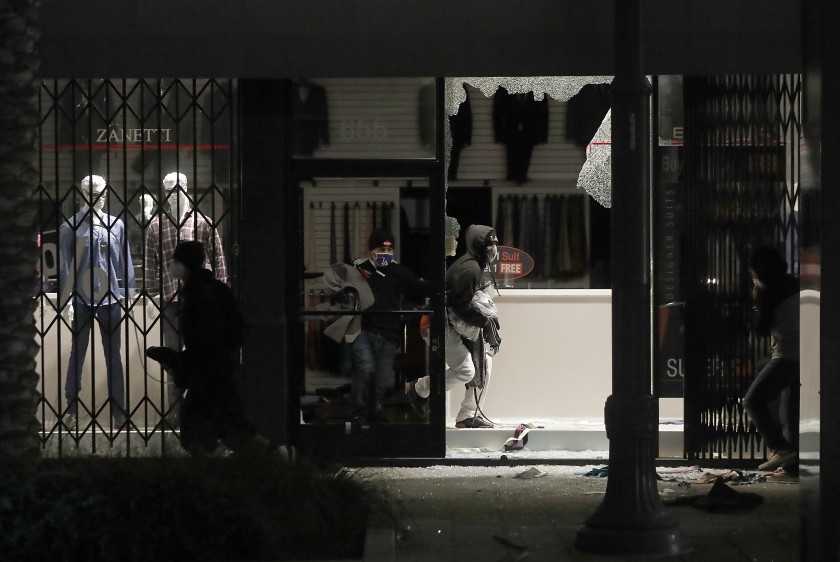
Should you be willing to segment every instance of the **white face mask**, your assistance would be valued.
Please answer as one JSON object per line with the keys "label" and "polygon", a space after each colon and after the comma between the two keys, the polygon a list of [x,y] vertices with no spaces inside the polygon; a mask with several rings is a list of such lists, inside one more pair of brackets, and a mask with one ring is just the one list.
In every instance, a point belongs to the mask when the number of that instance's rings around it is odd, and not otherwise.
{"label": "white face mask", "polygon": [[497,260],[499,255],[497,245],[493,244],[493,245],[487,247],[486,251],[487,259],[487,263],[490,264]]}
{"label": "white face mask", "polygon": [[168,265],[168,269],[170,276],[183,280],[187,278],[189,271],[185,265],[181,262],[176,260],[172,260]]}

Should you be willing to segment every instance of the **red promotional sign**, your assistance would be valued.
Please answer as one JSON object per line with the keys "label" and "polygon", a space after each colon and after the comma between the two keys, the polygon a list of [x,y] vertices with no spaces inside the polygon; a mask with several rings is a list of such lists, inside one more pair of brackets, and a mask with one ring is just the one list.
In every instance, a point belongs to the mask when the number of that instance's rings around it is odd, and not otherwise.
{"label": "red promotional sign", "polygon": [[491,267],[494,275],[498,278],[509,280],[517,279],[527,275],[534,269],[534,260],[529,254],[517,248],[506,246],[498,246],[499,258]]}

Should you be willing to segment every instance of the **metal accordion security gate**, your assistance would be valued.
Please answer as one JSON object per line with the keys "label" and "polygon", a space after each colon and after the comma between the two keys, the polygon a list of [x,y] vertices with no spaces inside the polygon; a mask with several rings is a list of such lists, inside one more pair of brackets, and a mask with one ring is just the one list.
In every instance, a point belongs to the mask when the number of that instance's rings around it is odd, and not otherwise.
{"label": "metal accordion security gate", "polygon": [[33,195],[39,206],[39,281],[34,290],[38,352],[35,366],[40,376],[38,414],[44,456],[100,455],[113,456],[180,454],[177,409],[180,393],[166,372],[143,354],[150,345],[180,349],[178,297],[179,283],[166,269],[175,245],[182,240],[201,240],[215,276],[236,288],[239,189],[235,162],[236,82],[207,79],[68,79],[43,81],[39,96],[40,179]]}
{"label": "metal accordion security gate", "polygon": [[689,459],[751,459],[764,457],[764,445],[743,410],[742,398],[768,355],[769,341],[751,331],[751,278],[746,264],[752,247],[773,246],[785,256],[791,274],[799,276],[798,224],[801,81],[799,75],[742,75],[732,76],[688,77],[684,78],[685,130],[686,233],[683,284],[686,300],[685,448]]}

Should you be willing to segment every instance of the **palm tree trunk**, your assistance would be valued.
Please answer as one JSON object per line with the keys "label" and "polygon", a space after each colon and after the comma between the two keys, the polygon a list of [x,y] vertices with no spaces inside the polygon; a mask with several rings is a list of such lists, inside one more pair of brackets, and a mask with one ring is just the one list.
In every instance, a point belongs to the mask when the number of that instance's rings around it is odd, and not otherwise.
{"label": "palm tree trunk", "polygon": [[40,0],[0,0],[0,468],[32,468],[37,464],[40,453],[35,414],[38,376],[35,371],[35,358],[37,350],[34,316],[38,256],[36,244],[36,208],[33,197],[38,181],[36,133],[39,119],[37,105],[38,82],[36,77],[39,67],[37,17]]}

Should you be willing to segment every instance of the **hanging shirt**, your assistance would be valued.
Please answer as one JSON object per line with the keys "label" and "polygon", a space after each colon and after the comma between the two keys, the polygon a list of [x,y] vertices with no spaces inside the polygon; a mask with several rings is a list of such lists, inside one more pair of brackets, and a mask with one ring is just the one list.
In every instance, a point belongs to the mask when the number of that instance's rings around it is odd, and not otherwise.
{"label": "hanging shirt", "polygon": [[181,221],[177,223],[167,214],[155,216],[150,223],[146,231],[145,269],[144,273],[146,290],[153,294],[160,292],[164,299],[172,300],[175,296],[178,288],[178,280],[169,275],[168,266],[175,248],[180,241],[201,241],[208,261],[205,267],[211,265],[216,279],[227,284],[228,277],[221,239],[216,230],[201,213],[191,209],[185,213]]}
{"label": "hanging shirt", "polygon": [[59,270],[59,290],[62,297],[61,308],[72,293],[85,304],[94,306],[115,304],[122,298],[134,295],[135,278],[130,249],[127,243],[123,221],[111,215],[95,213],[88,209],[77,213],[59,228],[59,240],[61,263]]}

